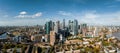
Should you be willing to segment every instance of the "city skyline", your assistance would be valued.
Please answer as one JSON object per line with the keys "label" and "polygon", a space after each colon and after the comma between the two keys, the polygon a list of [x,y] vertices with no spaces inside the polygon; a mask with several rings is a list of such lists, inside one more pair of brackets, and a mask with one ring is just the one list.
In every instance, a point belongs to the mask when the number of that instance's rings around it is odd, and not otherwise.
{"label": "city skyline", "polygon": [[68,22],[68,20],[72,20],[76,19],[78,20],[78,24],[82,23],[95,24],[112,25],[110,24],[116,25],[120,25],[119,22],[120,24],[120,9],[119,11],[120,7],[119,6],[120,0],[90,0],[92,1],[84,0],[0,0],[0,26],[12,26],[16,25],[14,26],[27,25],[43,25],[48,21],[50,20],[55,21],[60,20],[61,23],[63,19],[65,19],[67,24]]}

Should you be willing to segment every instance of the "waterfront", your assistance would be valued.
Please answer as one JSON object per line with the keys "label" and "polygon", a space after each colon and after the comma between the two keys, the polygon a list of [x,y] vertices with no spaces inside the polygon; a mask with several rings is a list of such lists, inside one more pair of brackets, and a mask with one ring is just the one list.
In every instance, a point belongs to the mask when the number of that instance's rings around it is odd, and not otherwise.
{"label": "waterfront", "polygon": [[4,33],[0,35],[0,39],[6,39],[7,37],[7,33]]}
{"label": "waterfront", "polygon": [[111,35],[116,36],[114,37],[118,39],[119,41],[120,39],[120,32],[116,32]]}

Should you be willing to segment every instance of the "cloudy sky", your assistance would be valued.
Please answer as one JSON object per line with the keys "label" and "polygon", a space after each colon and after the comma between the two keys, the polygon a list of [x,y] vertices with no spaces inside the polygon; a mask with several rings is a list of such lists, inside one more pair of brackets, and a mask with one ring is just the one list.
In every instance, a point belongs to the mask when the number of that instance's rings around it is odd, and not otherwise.
{"label": "cloudy sky", "polygon": [[68,20],[72,20],[77,19],[79,21],[79,25],[80,23],[97,24],[109,25],[113,24],[116,25],[120,25],[120,0],[0,0],[0,26],[4,26],[9,25],[11,26],[16,25],[34,25],[38,24],[40,25],[44,25],[46,21],[52,20],[55,21],[60,20],[62,23],[62,19],[66,19],[66,23]]}

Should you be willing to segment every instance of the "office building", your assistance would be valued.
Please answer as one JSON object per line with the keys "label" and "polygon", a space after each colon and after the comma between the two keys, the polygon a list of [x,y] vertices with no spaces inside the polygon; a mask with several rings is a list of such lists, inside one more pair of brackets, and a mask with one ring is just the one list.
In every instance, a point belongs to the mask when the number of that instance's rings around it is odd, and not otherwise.
{"label": "office building", "polygon": [[65,19],[63,19],[62,28],[63,29],[65,29]]}
{"label": "office building", "polygon": [[50,34],[50,31],[53,30],[54,30],[54,21],[53,23],[50,19],[50,21],[46,22],[45,26],[46,32],[46,34]]}
{"label": "office building", "polygon": [[76,20],[73,21],[69,20],[68,26],[69,32],[73,35],[77,35],[78,33],[78,21]]}
{"label": "office building", "polygon": [[54,30],[54,24],[55,26],[54,21],[53,23],[50,19],[50,31],[53,30]]}
{"label": "office building", "polygon": [[54,30],[57,34],[59,32],[60,26],[60,22],[58,20],[55,24]]}
{"label": "office building", "polygon": [[46,22],[45,27],[46,31],[45,29],[47,35],[48,34],[50,33],[50,22]]}
{"label": "office building", "polygon": [[73,30],[73,21],[69,20],[68,26],[69,32],[72,32]]}
{"label": "office building", "polygon": [[54,45],[55,41],[55,32],[54,31],[50,31],[50,45]]}
{"label": "office building", "polygon": [[73,25],[73,35],[77,35],[78,33],[78,21],[76,20],[74,20]]}
{"label": "office building", "polygon": [[87,24],[81,24],[81,27],[83,36],[86,36],[87,30]]}

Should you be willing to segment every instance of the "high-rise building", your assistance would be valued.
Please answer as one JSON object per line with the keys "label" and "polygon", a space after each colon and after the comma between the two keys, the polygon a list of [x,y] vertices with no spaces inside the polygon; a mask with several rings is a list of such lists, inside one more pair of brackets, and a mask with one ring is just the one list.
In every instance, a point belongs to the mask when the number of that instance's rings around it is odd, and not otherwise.
{"label": "high-rise building", "polygon": [[54,31],[50,31],[50,45],[54,45],[55,41],[55,32]]}
{"label": "high-rise building", "polygon": [[82,30],[81,29],[81,25],[78,25],[78,33],[81,34]]}
{"label": "high-rise building", "polygon": [[46,22],[45,26],[46,32],[46,34],[49,34],[51,30],[54,30],[54,21],[53,23],[50,19],[50,21]]}
{"label": "high-rise building", "polygon": [[68,26],[69,32],[72,32],[73,30],[73,21],[69,20]]}
{"label": "high-rise building", "polygon": [[45,26],[46,32],[46,34],[49,34],[50,32],[50,22],[46,22]]}
{"label": "high-rise building", "polygon": [[83,36],[86,36],[87,28],[87,24],[81,24],[81,27]]}
{"label": "high-rise building", "polygon": [[69,32],[73,35],[77,35],[78,33],[78,21],[76,20],[72,21],[70,19],[68,24]]}
{"label": "high-rise building", "polygon": [[78,21],[76,20],[74,20],[73,25],[73,34],[76,35],[78,34]]}
{"label": "high-rise building", "polygon": [[57,34],[59,32],[60,26],[60,22],[58,20],[55,24],[54,30]]}
{"label": "high-rise building", "polygon": [[63,19],[62,28],[63,29],[65,29],[65,19]]}
{"label": "high-rise building", "polygon": [[71,29],[71,24],[70,26],[71,20],[69,20],[68,25],[68,29]]}
{"label": "high-rise building", "polygon": [[49,23],[50,21],[50,30],[54,30],[54,24],[55,26],[54,21],[53,23],[50,19]]}

